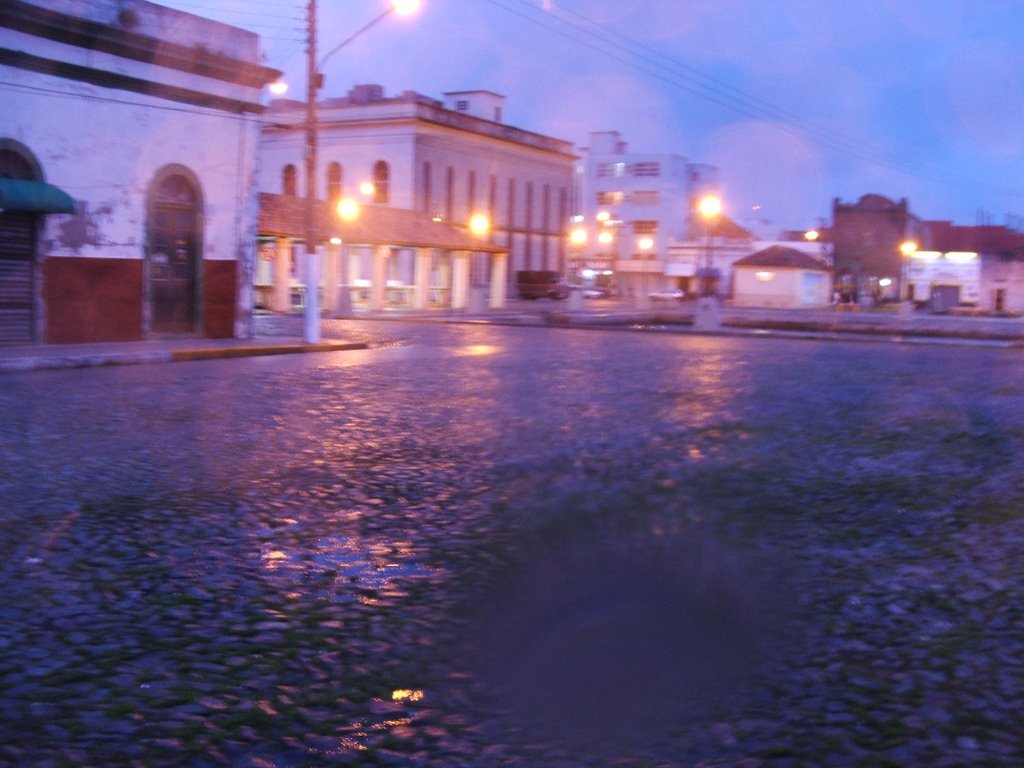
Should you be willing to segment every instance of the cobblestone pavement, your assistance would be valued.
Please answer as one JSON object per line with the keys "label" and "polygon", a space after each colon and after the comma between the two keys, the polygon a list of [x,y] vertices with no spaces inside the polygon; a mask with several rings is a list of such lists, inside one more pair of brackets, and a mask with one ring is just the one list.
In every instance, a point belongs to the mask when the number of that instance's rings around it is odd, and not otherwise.
{"label": "cobblestone pavement", "polygon": [[[1020,350],[846,344],[563,329],[350,321],[325,324],[325,335],[374,342],[368,351],[6,375],[3,382],[0,493],[0,764],[15,766],[634,766],[1018,766],[1024,764],[1024,382]],[[273,318],[261,331],[296,334],[292,318]]]}

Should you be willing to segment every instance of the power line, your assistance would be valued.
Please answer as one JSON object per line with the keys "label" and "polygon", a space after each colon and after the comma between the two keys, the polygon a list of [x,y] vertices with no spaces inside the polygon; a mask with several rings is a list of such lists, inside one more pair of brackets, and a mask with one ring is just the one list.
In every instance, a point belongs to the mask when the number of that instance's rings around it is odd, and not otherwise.
{"label": "power line", "polygon": [[[817,125],[796,114],[727,84],[638,43],[620,32],[613,30],[579,14],[572,14],[600,31],[596,32],[568,19],[547,13],[572,31],[567,31],[509,6],[500,0],[486,0],[491,4],[523,19],[632,67],[665,83],[684,90],[739,115],[754,119],[770,118],[792,132],[813,134],[817,142],[836,150],[870,162],[895,167],[903,172],[921,174],[923,170],[899,157],[881,152],[867,145],[841,136]],[[519,4],[533,11],[537,10],[524,0],[518,0]],[[654,53],[665,61],[658,61],[649,54]]]}
{"label": "power line", "polygon": [[553,33],[647,74],[660,81],[742,116],[754,119],[769,119],[778,127],[845,155],[927,181],[964,183],[1001,194],[1024,195],[1024,189],[1015,189],[976,180],[943,176],[924,165],[841,134],[818,124],[797,113],[738,88],[633,39],[580,13],[545,3],[545,10],[528,0],[486,0],[492,5]]}
{"label": "power line", "polygon": [[[224,15],[243,18],[262,18],[295,21],[301,21],[301,9],[296,7],[294,15],[283,15],[279,13],[266,13],[232,7],[220,7],[212,6],[208,3],[191,3],[174,0],[173,5],[178,8],[185,9],[194,9],[203,13],[195,15],[202,15],[208,18],[210,13],[214,12],[220,15]],[[281,3],[263,3],[266,7],[275,10],[281,10]],[[249,0],[249,6],[258,4]]]}

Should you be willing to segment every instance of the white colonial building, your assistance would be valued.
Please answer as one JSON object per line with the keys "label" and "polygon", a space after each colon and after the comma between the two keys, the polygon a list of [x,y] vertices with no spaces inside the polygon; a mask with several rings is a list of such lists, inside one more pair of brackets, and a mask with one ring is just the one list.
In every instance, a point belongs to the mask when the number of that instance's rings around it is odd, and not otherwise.
{"label": "white colonial building", "polygon": [[3,0],[0,17],[0,342],[76,342],[141,339],[172,334],[226,337],[249,334],[251,326],[251,269],[256,217],[255,163],[261,88],[279,74],[259,64],[258,38],[252,33],[140,0]]}
{"label": "white colonial building", "polygon": [[[413,297],[429,297],[429,304],[451,304],[454,296],[465,295],[465,286],[453,286],[452,279],[468,280],[488,294],[491,307],[513,287],[517,270],[566,270],[565,226],[570,214],[574,156],[571,144],[503,123],[504,97],[487,91],[452,92],[439,101],[414,92],[388,97],[379,85],[357,85],[346,96],[317,102],[318,165],[315,186],[317,199],[330,202],[352,197],[364,208],[387,207],[408,212],[403,219],[423,236],[389,244],[386,232],[364,232],[341,263],[325,251],[321,287],[329,310],[339,281],[357,302],[410,304]],[[262,193],[305,197],[305,104],[280,98],[272,101],[263,119],[259,186]],[[270,308],[281,311],[294,307],[304,294],[304,271],[298,265],[302,232],[292,233],[283,247],[281,231],[262,231],[264,260],[259,261],[254,283]],[[419,216],[465,232],[472,214],[485,214],[491,224],[468,273],[437,250],[440,242],[466,249],[451,232],[439,237]],[[322,247],[330,233],[321,227]],[[281,284],[286,278],[290,285],[286,293]]]}
{"label": "white colonial building", "polygon": [[650,291],[677,286],[678,281],[665,271],[670,245],[685,239],[699,197],[718,191],[718,169],[712,166],[692,163],[677,154],[631,153],[618,131],[590,133],[588,147],[582,149],[577,171],[578,193],[576,224],[586,236],[577,238],[570,271],[574,282],[581,280],[588,282],[597,275],[602,283],[612,282],[624,295],[640,295]]}

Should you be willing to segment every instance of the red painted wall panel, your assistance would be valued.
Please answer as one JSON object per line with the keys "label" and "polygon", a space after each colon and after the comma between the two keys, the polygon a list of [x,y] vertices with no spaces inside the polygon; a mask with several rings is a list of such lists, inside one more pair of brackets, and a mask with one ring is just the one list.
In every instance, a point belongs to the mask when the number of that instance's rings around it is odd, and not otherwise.
{"label": "red painted wall panel", "polygon": [[143,261],[131,259],[48,257],[43,262],[43,298],[46,308],[46,341],[53,344],[141,340],[142,334]]}
{"label": "red painted wall panel", "polygon": [[203,261],[203,333],[208,338],[230,338],[234,336],[234,327],[236,307],[236,294],[237,264],[233,261]]}

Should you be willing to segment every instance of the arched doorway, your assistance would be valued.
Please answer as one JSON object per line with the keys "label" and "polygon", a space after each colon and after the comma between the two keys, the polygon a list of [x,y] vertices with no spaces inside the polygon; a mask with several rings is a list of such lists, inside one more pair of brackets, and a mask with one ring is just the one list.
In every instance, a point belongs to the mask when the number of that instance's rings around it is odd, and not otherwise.
{"label": "arched doorway", "polygon": [[196,331],[198,315],[198,282],[201,242],[201,200],[197,180],[187,169],[177,167],[166,169],[158,175],[150,190],[148,211],[147,290],[149,309],[149,332],[155,334],[190,334]]}
{"label": "arched doorway", "polygon": [[[39,228],[39,214],[34,211],[16,210],[0,210],[0,343],[32,343],[35,339],[35,258],[37,235]],[[41,180],[40,169],[29,153],[11,141],[1,141],[0,146],[0,178],[33,181]]]}

